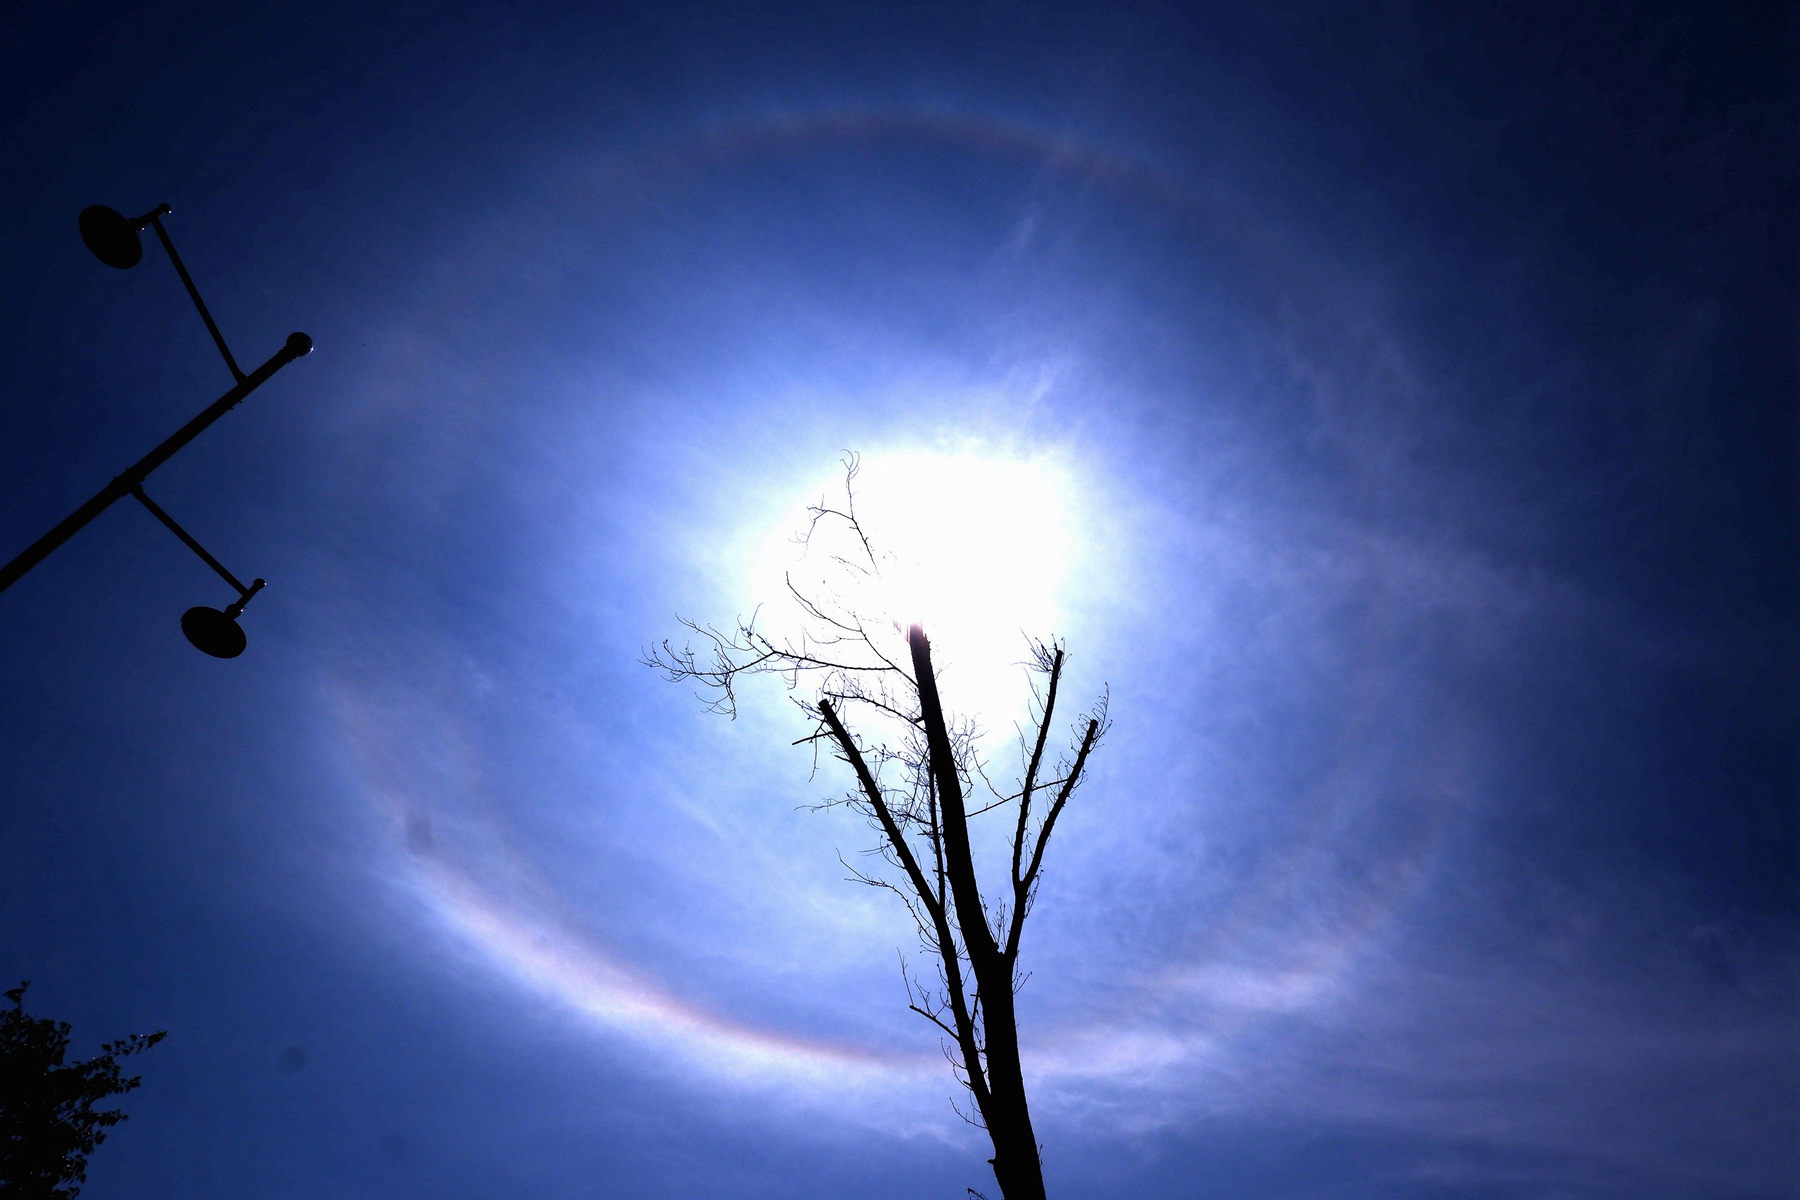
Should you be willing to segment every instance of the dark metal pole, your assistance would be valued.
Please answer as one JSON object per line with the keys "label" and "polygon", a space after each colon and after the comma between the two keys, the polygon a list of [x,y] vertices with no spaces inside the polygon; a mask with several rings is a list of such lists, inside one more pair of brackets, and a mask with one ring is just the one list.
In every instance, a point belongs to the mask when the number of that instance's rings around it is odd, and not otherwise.
{"label": "dark metal pole", "polygon": [[141,486],[132,488],[131,494],[154,516],[243,597],[250,596],[250,590],[240,581],[163,509],[148,497]]}
{"label": "dark metal pole", "polygon": [[165,203],[145,218],[154,229],[232,374],[241,383],[246,379],[229,349],[222,334],[201,297],[195,284],[160,221],[159,216],[171,211]]}
{"label": "dark metal pole", "polygon": [[140,486],[151,473],[284,366],[311,351],[314,344],[305,333],[293,333],[276,354],[119,476],[0,570],[0,593],[10,586],[112,504]]}

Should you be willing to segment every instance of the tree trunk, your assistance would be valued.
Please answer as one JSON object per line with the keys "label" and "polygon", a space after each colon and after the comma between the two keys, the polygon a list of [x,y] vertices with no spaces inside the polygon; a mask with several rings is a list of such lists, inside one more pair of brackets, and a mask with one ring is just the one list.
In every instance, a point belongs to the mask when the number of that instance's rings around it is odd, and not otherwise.
{"label": "tree trunk", "polygon": [[1001,964],[1007,968],[1001,978],[981,984],[990,1111],[984,1114],[995,1153],[992,1163],[997,1183],[1006,1200],[1046,1200],[1039,1152],[1029,1112],[1019,1055],[1010,964]]}
{"label": "tree trunk", "polygon": [[[908,634],[932,767],[939,795],[946,869],[958,925],[977,986],[985,1046],[987,1101],[981,1109],[995,1152],[992,1164],[1004,1200],[1045,1200],[1039,1152],[1030,1118],[1019,1056],[1011,959],[1001,950],[988,924],[973,864],[960,779],[938,692],[927,639],[921,626],[913,625]],[[982,1068],[980,1063],[967,1063],[971,1075]]]}

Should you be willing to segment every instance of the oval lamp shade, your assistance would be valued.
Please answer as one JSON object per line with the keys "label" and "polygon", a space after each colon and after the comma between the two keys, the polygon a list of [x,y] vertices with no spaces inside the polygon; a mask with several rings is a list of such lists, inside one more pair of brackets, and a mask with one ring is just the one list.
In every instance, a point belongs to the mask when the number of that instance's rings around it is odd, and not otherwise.
{"label": "oval lamp shade", "polygon": [[246,636],[234,618],[219,610],[203,606],[197,606],[186,610],[181,619],[181,626],[185,636],[194,647],[211,656],[224,659],[233,658],[241,654],[247,646]]}
{"label": "oval lamp shade", "polygon": [[79,217],[79,228],[82,239],[93,254],[105,264],[120,269],[127,269],[137,264],[142,258],[142,245],[138,232],[126,218],[108,206],[94,205],[83,210]]}

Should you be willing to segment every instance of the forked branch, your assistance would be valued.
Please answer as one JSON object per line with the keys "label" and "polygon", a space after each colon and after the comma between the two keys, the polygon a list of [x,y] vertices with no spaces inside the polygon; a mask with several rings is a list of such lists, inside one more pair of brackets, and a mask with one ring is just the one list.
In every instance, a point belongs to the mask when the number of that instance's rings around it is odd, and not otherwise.
{"label": "forked branch", "polygon": [[[1013,906],[1004,952],[1009,962],[1016,962],[1024,925],[1030,909],[1046,849],[1058,818],[1081,780],[1090,754],[1107,727],[1107,699],[1104,695],[1100,703],[1088,718],[1073,764],[1066,771],[1060,788],[1037,834],[1027,869],[1022,876],[1015,874]],[[1018,863],[1026,827],[1021,817],[1014,846],[1014,863]]]}

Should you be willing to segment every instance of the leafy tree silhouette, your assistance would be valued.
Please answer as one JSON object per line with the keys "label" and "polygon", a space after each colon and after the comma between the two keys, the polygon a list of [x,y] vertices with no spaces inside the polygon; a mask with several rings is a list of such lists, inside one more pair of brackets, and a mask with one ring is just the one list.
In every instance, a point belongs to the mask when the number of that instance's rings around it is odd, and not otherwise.
{"label": "leafy tree silhouette", "polygon": [[102,1044],[99,1056],[64,1065],[71,1027],[68,1023],[28,1015],[21,1004],[29,985],[27,981],[3,994],[12,1006],[0,1012],[0,1196],[7,1200],[66,1200],[77,1195],[86,1177],[87,1156],[105,1139],[104,1130],[127,1118],[121,1110],[95,1110],[95,1104],[140,1086],[140,1077],[124,1077],[118,1061],[151,1048],[166,1037],[166,1030]]}
{"label": "leafy tree silhouette", "polygon": [[[831,556],[849,587],[826,595],[804,595],[788,578],[788,590],[803,614],[804,628],[794,637],[773,637],[757,627],[756,615],[727,630],[682,620],[703,646],[677,649],[667,640],[644,658],[672,681],[694,681],[710,691],[713,710],[735,717],[738,682],[747,675],[776,674],[791,691],[809,690],[794,700],[814,730],[795,744],[824,745],[853,771],[856,786],[838,802],[861,814],[881,837],[874,852],[889,869],[876,875],[845,864],[859,882],[891,891],[907,906],[936,975],[935,986],[922,983],[902,964],[910,1008],[941,1030],[952,1069],[975,1103],[963,1116],[987,1131],[995,1153],[990,1163],[1004,1200],[1044,1200],[1045,1188],[1020,1060],[1015,1002],[1023,928],[1034,899],[1050,836],[1108,725],[1106,695],[1076,721],[1071,750],[1053,764],[1045,756],[1065,664],[1065,647],[1058,641],[1030,642],[1034,727],[1019,732],[1023,776],[1016,791],[995,790],[977,753],[975,724],[946,717],[926,633],[917,623],[905,629],[858,611],[849,596],[881,577],[885,565],[855,513],[854,486],[860,460],[847,458],[843,507],[819,501],[802,541],[809,547],[827,524],[847,534],[848,552]],[[981,892],[970,834],[970,820],[995,812],[1010,816],[1009,870],[994,893]],[[885,728],[886,740],[867,740],[849,729],[851,717]],[[971,810],[976,785],[986,793]]]}

